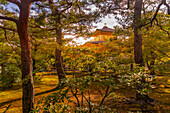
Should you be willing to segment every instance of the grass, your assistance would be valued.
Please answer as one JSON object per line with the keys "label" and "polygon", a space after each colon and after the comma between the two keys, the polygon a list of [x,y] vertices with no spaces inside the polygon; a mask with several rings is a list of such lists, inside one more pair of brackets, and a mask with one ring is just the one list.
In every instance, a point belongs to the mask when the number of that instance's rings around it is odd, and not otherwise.
{"label": "grass", "polygon": [[[153,80],[153,84],[155,84],[156,88],[154,89],[150,95],[153,98],[159,101],[159,105],[160,109],[162,109],[163,112],[168,113],[170,110],[170,88],[167,88],[169,87],[170,87],[170,77],[168,73],[166,76],[159,76],[154,82]],[[22,113],[22,107],[21,109],[22,103],[21,99],[22,97],[22,89],[17,84],[13,89],[0,92],[0,113],[3,113],[7,107],[11,104],[11,105],[7,113]],[[35,83],[35,92],[36,94],[39,93],[52,89],[57,86],[58,81],[58,77],[55,75],[48,75],[48,73],[39,73],[39,77],[41,78],[41,82],[39,82]],[[130,88],[123,89],[123,88],[115,92],[119,95],[120,98],[118,99],[122,99],[124,97],[128,97],[135,96],[135,90]],[[139,110],[139,106],[135,105],[132,105],[132,106],[121,103],[120,107],[120,111],[124,113],[125,111],[132,110],[132,111]],[[116,101],[112,99],[109,99],[104,103],[113,108],[117,107],[118,104],[120,104],[120,101]],[[48,94],[50,93],[46,93],[44,94],[43,94],[36,96],[35,97],[36,102],[44,96],[50,95]],[[92,94],[94,99],[98,99],[99,95],[97,93],[93,93],[95,94]],[[164,82],[163,82],[166,77],[167,81],[167,87],[166,89],[164,86]],[[66,76],[69,77],[73,75],[71,75]],[[7,102],[9,103],[4,103]],[[13,100],[15,101],[12,101]]]}
{"label": "grass", "polygon": [[[19,100],[12,102],[12,104],[9,109],[7,113],[22,113],[21,106],[22,106],[21,97],[22,99],[22,89],[20,88],[21,89],[17,89],[13,88],[16,90],[11,90],[1,91],[0,94],[0,103],[1,103],[14,100],[17,99],[21,99]],[[46,91],[55,87],[56,87],[56,86],[58,82],[58,77],[55,75],[56,76],[52,75],[44,75],[46,76],[40,75],[44,77],[42,77],[42,82],[38,83],[35,83],[35,93],[39,93],[45,91]],[[6,109],[9,104],[10,106],[10,103],[6,104],[5,105],[0,107],[0,113],[2,113]],[[37,100],[48,94],[44,94],[44,95],[37,96],[36,95],[35,100]]]}

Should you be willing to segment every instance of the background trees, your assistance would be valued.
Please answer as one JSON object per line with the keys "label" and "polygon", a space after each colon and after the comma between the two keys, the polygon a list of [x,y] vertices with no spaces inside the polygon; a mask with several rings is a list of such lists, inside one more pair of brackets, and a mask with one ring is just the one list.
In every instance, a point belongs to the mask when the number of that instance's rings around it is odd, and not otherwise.
{"label": "background trees", "polygon": [[[0,44],[1,50],[0,48],[0,53],[1,61],[0,59],[1,69],[0,79],[1,83],[1,90],[5,90],[10,88],[12,87],[14,83],[19,82],[20,82],[21,79],[19,78],[21,77],[20,74],[20,59],[19,55],[16,54],[8,44],[9,43],[5,43],[1,42]],[[16,47],[15,50],[17,49]]]}
{"label": "background trees", "polygon": [[[15,25],[13,23],[9,22],[10,23],[3,21],[5,22],[1,22],[0,31],[0,47],[1,45],[0,51],[1,55],[0,53],[1,60],[0,58],[1,66],[1,81],[2,89],[4,90],[12,87],[14,83],[19,82],[20,80],[20,59],[19,54],[20,54],[19,50],[20,50],[18,46],[19,46],[19,44],[18,35],[16,34]],[[7,14],[7,10],[4,10],[4,14],[6,12]],[[5,28],[4,26],[8,26],[10,28]]]}
{"label": "background trees", "polygon": [[65,78],[65,73],[63,67],[63,63],[61,53],[62,50],[61,49],[64,36],[65,35],[70,34],[68,35],[81,36],[85,36],[90,33],[90,29],[88,29],[92,26],[92,22],[97,21],[99,16],[99,11],[93,10],[92,11],[89,7],[93,4],[92,3],[91,1],[81,1],[77,0],[65,1],[57,1],[49,0],[49,2],[45,4],[37,4],[37,6],[42,12],[43,13],[38,16],[37,17],[42,20],[45,19],[46,19],[49,24],[47,25],[42,26],[46,28],[49,26],[52,32],[54,32],[56,35],[56,42],[57,42],[59,46],[56,48],[55,53],[55,67],[56,67],[59,79],[60,80],[63,78]]}
{"label": "background trees", "polygon": [[[154,74],[154,64],[157,63],[158,64],[163,61],[168,63],[169,55],[164,52],[169,52],[168,50],[164,50],[163,45],[167,45],[167,49],[169,43],[166,37],[170,38],[169,37],[168,16],[163,18],[158,19],[158,12],[161,6],[165,5],[169,14],[169,6],[166,0],[162,0],[158,5],[157,9],[153,9],[155,13],[147,8],[151,6],[156,3],[151,1],[150,2],[141,0],[128,0],[127,2],[114,0],[114,1],[107,0],[83,1],[74,0],[70,1],[65,1],[61,0],[57,1],[49,0],[50,1],[42,0],[3,0],[1,2],[0,19],[1,24],[0,28],[3,29],[4,36],[8,43],[9,44],[2,43],[1,46],[3,46],[2,52],[3,56],[8,56],[11,51],[7,45],[12,45],[9,43],[11,40],[15,46],[10,46],[17,50],[18,54],[21,54],[21,62],[22,77],[23,99],[23,112],[28,113],[33,108],[34,104],[34,88],[32,72],[32,63],[33,65],[33,70],[36,70],[38,64],[42,64],[40,60],[44,58],[48,60],[55,56],[51,54],[53,54],[54,51],[47,49],[48,46],[53,47],[51,46],[59,45],[56,49],[56,63],[59,79],[65,78],[65,74],[63,68],[61,52],[62,52],[63,48],[62,49],[63,34],[77,34],[81,35],[88,34],[89,26],[91,27],[92,23],[97,21],[99,17],[102,17],[109,13],[117,14],[121,14],[121,21],[124,28],[133,26],[134,30],[134,59],[136,64],[140,64],[140,66],[145,66],[145,61],[152,74]],[[124,40],[124,43],[118,39],[111,42],[110,46],[118,53],[114,54],[102,53],[98,53],[92,54],[95,56],[87,56],[86,55],[87,59],[80,59],[85,61],[83,63],[88,59],[91,59],[86,65],[93,67],[88,70],[92,73],[92,70],[96,71],[97,66],[100,66],[104,68],[110,63],[106,58],[110,55],[113,59],[119,61],[118,57],[121,61],[115,63],[122,63],[123,60],[120,57],[126,57],[121,53],[125,54],[126,48],[122,48],[122,44],[126,44],[126,40]],[[161,45],[159,48],[155,45],[147,44],[147,42],[154,42],[147,37],[151,37],[150,36],[158,38],[157,35],[161,33],[163,37],[160,36],[161,40],[153,39],[157,44]],[[16,41],[12,41],[12,39],[15,32],[17,32],[20,40],[20,44]],[[4,64],[7,65],[12,62],[11,59],[7,62],[1,61],[2,69],[2,75],[4,75]],[[7,8],[9,7],[8,3],[11,3],[18,7],[13,10]],[[142,54],[142,34],[145,38],[144,51]],[[36,16],[31,18],[30,13],[31,8],[33,9]],[[156,33],[149,29],[154,28],[161,31]],[[149,11],[154,16],[150,19],[148,15]],[[31,45],[33,50],[33,57],[31,57]],[[21,53],[18,50],[17,46],[21,46]],[[164,22],[166,26],[162,27],[160,23]],[[89,10],[93,5],[95,9]],[[56,37],[55,41],[59,44],[53,43],[55,37]],[[75,61],[78,60],[78,56],[76,56]],[[31,23],[27,24],[30,18]],[[18,62],[18,55],[15,60]],[[9,70],[14,71],[9,66]],[[75,64],[74,67],[78,66],[78,64]],[[38,39],[38,37],[42,37],[42,39]],[[33,5],[32,4],[33,2],[37,2]],[[10,41],[7,39],[11,37]],[[164,40],[166,43],[162,44]],[[145,58],[143,60],[143,53]],[[17,68],[13,68],[13,69],[18,70]],[[42,4],[41,1],[45,1]],[[41,51],[42,48],[45,51]],[[106,60],[103,63],[102,60]],[[114,59],[115,55],[117,58]],[[27,29],[30,27],[32,29]],[[33,40],[30,39],[31,36]],[[135,6],[132,5],[135,3]],[[31,35],[28,34],[31,32]],[[145,28],[147,29],[145,32]],[[113,63],[110,65],[114,65]],[[7,73],[9,75],[11,74]]]}

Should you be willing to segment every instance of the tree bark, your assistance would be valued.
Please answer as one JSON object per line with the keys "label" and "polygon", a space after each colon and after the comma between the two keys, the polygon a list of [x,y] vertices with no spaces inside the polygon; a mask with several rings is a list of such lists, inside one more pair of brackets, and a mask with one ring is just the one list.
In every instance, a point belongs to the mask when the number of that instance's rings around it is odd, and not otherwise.
{"label": "tree bark", "polygon": [[150,53],[151,51],[151,60],[150,65],[147,61],[147,66],[150,72],[150,75],[155,75],[155,71],[154,67],[155,61],[155,56],[153,51],[151,49]]}
{"label": "tree bark", "polygon": [[144,63],[142,51],[142,35],[139,33],[141,29],[140,25],[141,21],[141,17],[142,5],[143,0],[136,0],[135,4],[134,15],[134,57],[135,63],[141,65],[139,66],[144,66]]}
{"label": "tree bark", "polygon": [[54,15],[56,11],[55,19],[56,17],[56,30],[55,28],[56,34],[56,41],[60,46],[60,48],[57,47],[55,51],[55,60],[56,64],[55,62],[55,67],[56,67],[59,80],[60,81],[62,80],[60,79],[66,78],[65,75],[66,75],[63,67],[63,59],[61,55],[62,38],[62,29],[60,19],[61,19],[60,17],[60,13],[54,6],[54,2],[53,0],[49,0],[49,5],[51,10]]}
{"label": "tree bark", "polygon": [[151,56],[150,69],[150,75],[155,75],[155,71],[154,67],[155,61],[155,56],[153,51],[151,51]]}
{"label": "tree bark", "polygon": [[[142,51],[142,35],[140,34],[141,26],[140,28],[141,18],[142,4],[143,0],[137,0],[135,1],[134,16],[134,59],[136,64],[137,64],[141,67],[145,65],[144,63]],[[146,106],[145,105],[147,101],[148,95],[143,94],[139,92],[137,92],[145,88],[144,85],[140,84],[137,84],[136,87],[136,99],[139,100],[142,106]],[[144,77],[141,79],[141,83],[145,84],[146,81]]]}
{"label": "tree bark", "polygon": [[56,68],[57,70],[59,81],[61,81],[61,79],[66,78],[65,75],[66,75],[63,67],[63,59],[61,55],[61,51],[62,41],[62,31],[61,27],[57,27],[59,28],[56,28],[56,34],[57,42],[60,46],[60,48],[57,47],[55,53]]}
{"label": "tree bark", "polygon": [[21,57],[22,75],[22,90],[23,88],[22,94],[23,92],[22,101],[22,107],[23,113],[28,113],[33,109],[34,105],[34,86],[32,72],[32,67],[31,50],[30,41],[30,37],[28,33],[28,20],[30,12],[31,2],[28,0],[27,1],[25,0],[25,1],[21,3],[20,10],[19,20],[17,24],[17,29],[20,40],[21,48]]}
{"label": "tree bark", "polygon": [[[33,56],[32,60],[33,72],[33,77],[35,77],[37,67],[36,69],[36,60]],[[37,50],[38,51],[36,43],[34,46],[34,51],[36,55]]]}
{"label": "tree bark", "polygon": [[36,71],[36,61],[33,57],[32,59],[33,71],[33,77],[35,77]]}
{"label": "tree bark", "polygon": [[130,66],[130,71],[133,71],[133,63],[131,63]]}

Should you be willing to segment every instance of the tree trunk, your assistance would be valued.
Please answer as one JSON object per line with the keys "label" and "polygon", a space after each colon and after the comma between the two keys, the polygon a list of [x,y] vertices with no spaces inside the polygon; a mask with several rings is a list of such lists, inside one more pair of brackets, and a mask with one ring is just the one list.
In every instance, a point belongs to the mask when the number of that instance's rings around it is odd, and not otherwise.
{"label": "tree trunk", "polygon": [[35,76],[36,72],[36,65],[35,67],[36,63],[36,61],[33,57],[32,61],[33,67],[33,78]]}
{"label": "tree trunk", "polygon": [[150,65],[147,60],[147,66],[150,72],[150,75],[155,75],[154,65],[155,63],[155,56],[153,51],[149,51],[151,52],[151,60]]}
{"label": "tree trunk", "polygon": [[31,52],[30,41],[30,37],[28,33],[28,20],[30,12],[31,3],[32,2],[24,0],[26,1],[22,2],[20,9],[20,13],[19,20],[17,24],[17,28],[20,40],[21,48],[21,55],[22,77],[22,90],[23,88],[22,94],[23,92],[22,101],[22,105],[23,113],[28,113],[33,109],[34,105],[34,86],[32,72],[32,65]]}
{"label": "tree trunk", "polygon": [[61,55],[61,51],[62,41],[62,31],[61,27],[57,27],[59,28],[56,28],[56,32],[57,42],[60,46],[60,48],[58,48],[57,46],[55,55],[56,67],[58,75],[59,81],[61,81],[61,79],[65,78],[65,74],[66,75],[64,71],[63,64],[63,59]]}
{"label": "tree trunk", "polygon": [[[32,58],[33,71],[33,78],[35,76],[36,72],[36,59],[34,58]],[[38,45],[35,45],[34,49],[35,55],[37,51],[38,51],[37,46]]]}
{"label": "tree trunk", "polygon": [[143,56],[142,51],[142,37],[140,33],[139,32],[141,29],[140,25],[141,21],[141,16],[142,4],[143,0],[136,0],[135,4],[134,15],[134,57],[135,63],[141,65],[139,66],[144,66]]}
{"label": "tree trunk", "polygon": [[[143,0],[137,0],[135,1],[134,16],[134,57],[135,63],[139,65],[140,67],[144,66],[143,56],[142,51],[142,35],[139,33],[141,29],[140,25],[141,21],[141,17],[142,5]],[[147,99],[145,98],[149,96],[142,94],[139,92],[137,92],[145,88],[142,84],[137,84],[136,87],[136,99],[139,100],[140,100],[142,106],[143,104],[144,106],[144,102],[145,104]],[[141,81],[144,85],[145,83],[146,82],[144,76],[141,80]]]}
{"label": "tree trunk", "polygon": [[[135,63],[139,65],[140,67],[145,66],[144,59],[143,61],[142,46],[142,35],[140,34],[141,26],[141,18],[142,4],[143,0],[135,0],[134,16],[134,55]],[[143,77],[142,76],[141,83],[141,84],[137,84],[136,87],[136,101],[137,99],[140,103],[142,107],[143,108],[144,108],[148,105],[154,105],[152,104],[150,103],[154,101],[155,100],[151,98],[146,94],[144,94],[140,93],[140,90],[142,90],[146,87],[143,84],[147,83],[146,82],[145,78]]]}
{"label": "tree trunk", "polygon": [[150,69],[150,75],[155,75],[155,71],[154,67],[155,61],[155,56],[153,51],[151,51],[151,56]]}
{"label": "tree trunk", "polygon": [[62,38],[62,31],[60,19],[60,12],[56,12],[57,10],[55,6],[54,8],[54,1],[52,0],[47,1],[49,2],[49,5],[51,10],[54,15],[55,13],[56,19],[56,40],[57,42],[60,46],[60,48],[57,47],[55,51],[55,66],[57,70],[59,81],[61,81],[61,79],[66,78],[65,75],[66,75],[64,71],[63,64],[63,59],[61,55]]}
{"label": "tree trunk", "polygon": [[133,71],[133,63],[131,63],[130,66],[130,71]]}

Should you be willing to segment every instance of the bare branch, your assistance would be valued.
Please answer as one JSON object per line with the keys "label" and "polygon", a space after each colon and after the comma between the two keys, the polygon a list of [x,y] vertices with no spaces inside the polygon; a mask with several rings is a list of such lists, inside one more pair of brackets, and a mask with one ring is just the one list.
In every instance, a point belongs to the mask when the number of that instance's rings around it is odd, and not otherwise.
{"label": "bare branch", "polygon": [[100,109],[100,108],[103,103],[105,99],[110,93],[108,93],[109,91],[110,86],[108,85],[106,89],[104,97],[103,96],[102,100],[99,105],[99,111]]}
{"label": "bare branch", "polygon": [[48,0],[50,8],[54,3],[53,0]]}
{"label": "bare branch", "polygon": [[43,2],[48,0],[30,0],[30,2],[39,2],[37,1]]}
{"label": "bare branch", "polygon": [[72,3],[68,3],[68,6],[64,9],[60,11],[60,14],[65,11],[69,9],[70,7],[71,9]]}
{"label": "bare branch", "polygon": [[165,53],[161,50],[160,50],[157,48],[153,46],[148,43],[146,44],[151,47],[153,49],[157,51],[163,55],[164,55],[169,58],[170,58],[170,56]]}
{"label": "bare branch", "polygon": [[15,0],[7,0],[7,1],[12,3],[16,5],[20,8],[21,7],[21,3],[19,1]]}
{"label": "bare branch", "polygon": [[1,42],[6,38],[4,38],[0,40],[0,42]]}
{"label": "bare branch", "polygon": [[150,23],[151,23],[151,27],[153,23],[153,22],[156,18],[158,12],[160,8],[163,3],[162,1],[158,6],[154,15]]}
{"label": "bare branch", "polygon": [[0,14],[0,19],[11,21],[15,22],[17,25],[18,21],[18,20],[14,18],[6,16],[1,16]]}
{"label": "bare branch", "polygon": [[166,0],[162,0],[162,1],[158,6],[154,15],[150,22],[147,23],[141,26],[145,26],[151,24],[150,27],[151,27],[154,21],[155,19],[156,21],[156,17],[158,13],[158,12],[160,9],[160,8],[163,4],[167,7],[168,13],[169,15],[170,13],[170,8],[168,4],[167,5]]}
{"label": "bare branch", "polygon": [[169,33],[167,30],[163,29],[163,27],[159,24],[157,18],[156,20],[157,26],[159,26],[161,30],[162,30],[167,33],[169,38],[170,38]]}
{"label": "bare branch", "polygon": [[40,8],[48,8],[50,7],[37,3],[35,4]]}
{"label": "bare branch", "polygon": [[[7,37],[6,29],[2,29],[4,30],[4,35],[6,40],[13,50],[14,51],[17,53],[15,49],[11,43],[9,41]],[[13,36],[14,38],[14,35]]]}
{"label": "bare branch", "polygon": [[163,3],[167,8],[167,11],[170,16],[170,7],[166,2],[166,0],[164,0]]}
{"label": "bare branch", "polygon": [[130,7],[130,0],[128,0],[127,3],[127,9],[131,8]]}
{"label": "bare branch", "polygon": [[0,28],[7,30],[14,31],[12,32],[17,32],[15,29],[3,27],[4,26],[0,26]]}
{"label": "bare branch", "polygon": [[55,28],[50,28],[52,29],[46,28],[44,28],[38,25],[34,26],[31,25],[30,27],[35,28],[39,28],[44,30],[51,31],[55,30]]}

